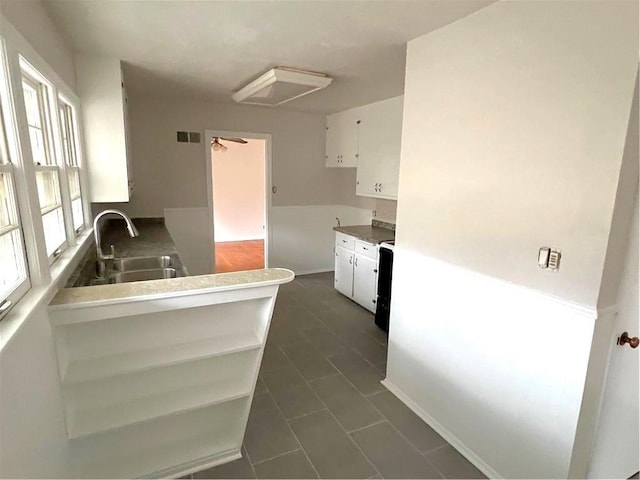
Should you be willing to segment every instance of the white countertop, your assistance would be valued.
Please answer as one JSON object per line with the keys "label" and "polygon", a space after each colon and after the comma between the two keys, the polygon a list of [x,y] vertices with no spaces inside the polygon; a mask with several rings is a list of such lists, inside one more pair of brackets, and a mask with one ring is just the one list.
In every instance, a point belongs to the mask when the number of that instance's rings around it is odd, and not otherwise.
{"label": "white countertop", "polygon": [[85,287],[66,288],[59,291],[50,303],[49,309],[54,310],[68,308],[76,308],[96,305],[117,303],[124,300],[129,301],[133,299],[147,300],[153,298],[159,298],[171,295],[179,295],[241,289],[264,285],[275,285],[291,282],[295,275],[291,270],[275,268],[236,272],[193,276],[186,277]]}

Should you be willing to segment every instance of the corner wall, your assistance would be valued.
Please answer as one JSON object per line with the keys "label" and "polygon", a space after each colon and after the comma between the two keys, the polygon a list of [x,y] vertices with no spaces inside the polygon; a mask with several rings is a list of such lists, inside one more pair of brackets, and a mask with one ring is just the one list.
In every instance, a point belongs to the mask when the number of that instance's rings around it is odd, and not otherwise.
{"label": "corner wall", "polygon": [[[387,384],[401,398],[489,476],[513,478],[563,478],[587,465],[575,465],[581,453],[574,450],[579,424],[596,411],[583,409],[586,381],[601,374],[589,368],[593,345],[600,345],[601,323],[610,325],[612,314],[596,310],[615,205],[638,59],[638,2],[502,1],[408,44],[405,98]],[[559,272],[539,269],[536,261],[540,246],[558,247],[563,253]],[[591,439],[580,438],[579,448],[586,448]]]}

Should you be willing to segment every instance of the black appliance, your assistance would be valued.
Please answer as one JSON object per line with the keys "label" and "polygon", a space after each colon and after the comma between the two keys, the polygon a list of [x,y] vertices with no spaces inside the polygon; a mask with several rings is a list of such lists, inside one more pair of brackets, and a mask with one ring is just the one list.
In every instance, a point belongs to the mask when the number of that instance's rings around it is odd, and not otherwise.
{"label": "black appliance", "polygon": [[392,282],[393,254],[394,254],[393,247],[394,242],[383,242],[379,248],[378,278],[375,323],[378,327],[387,332],[389,331],[389,324]]}

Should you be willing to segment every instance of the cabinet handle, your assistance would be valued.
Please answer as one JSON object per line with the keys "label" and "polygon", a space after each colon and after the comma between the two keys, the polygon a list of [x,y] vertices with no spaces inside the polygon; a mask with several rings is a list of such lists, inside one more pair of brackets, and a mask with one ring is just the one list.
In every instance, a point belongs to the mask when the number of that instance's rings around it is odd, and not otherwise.
{"label": "cabinet handle", "polygon": [[363,248],[362,246],[363,250],[368,250],[368,248],[363,246]]}
{"label": "cabinet handle", "polygon": [[371,302],[375,304],[376,302],[376,300],[371,300],[373,301]]}
{"label": "cabinet handle", "polygon": [[378,270],[376,269],[373,270],[374,273],[378,273]]}
{"label": "cabinet handle", "polygon": [[357,261],[357,257],[355,257],[355,266],[357,267],[358,266]]}
{"label": "cabinet handle", "polygon": [[349,261],[350,264],[354,263],[353,262],[353,258],[354,257],[350,256]]}

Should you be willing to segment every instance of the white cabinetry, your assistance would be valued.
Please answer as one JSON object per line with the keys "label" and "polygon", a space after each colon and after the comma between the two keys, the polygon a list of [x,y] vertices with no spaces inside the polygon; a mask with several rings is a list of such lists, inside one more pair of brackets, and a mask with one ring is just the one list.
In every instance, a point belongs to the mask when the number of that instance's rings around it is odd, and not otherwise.
{"label": "white cabinetry", "polygon": [[358,137],[359,109],[353,109],[327,116],[326,131],[326,167],[356,167],[358,158]]}
{"label": "white cabinetry", "polygon": [[359,127],[357,179],[356,190],[356,195],[390,199],[397,199],[403,107],[403,96],[398,96],[390,99],[360,107],[359,112],[360,122]]}
{"label": "white cabinetry", "polygon": [[377,294],[377,260],[372,259],[357,253],[354,258],[353,291],[353,300],[374,313],[375,309]]}
{"label": "white cabinetry", "polygon": [[334,281],[336,290],[343,294],[370,311],[375,312],[377,292],[377,246],[341,233],[336,233],[335,262],[335,276]]}
{"label": "white cabinetry", "polygon": [[[246,425],[279,284],[291,281],[294,273],[275,269],[260,271],[250,284],[216,285],[217,275],[201,276],[197,287],[168,291],[174,283],[169,280],[157,281],[161,293],[136,293],[104,300],[65,303],[55,301],[48,309],[54,337],[67,434],[73,443],[73,478],[175,478],[190,472],[239,458]],[[56,299],[65,298],[64,289]]]}
{"label": "white cabinetry", "polygon": [[129,138],[127,112],[127,98],[123,80],[120,60],[113,58],[82,54],[75,57],[78,93],[81,100],[82,114],[86,143],[86,159],[89,169],[90,192],[91,202],[127,202],[130,198],[132,182],[129,149],[128,144]]}
{"label": "white cabinetry", "polygon": [[353,295],[353,281],[354,277],[353,262],[354,252],[336,245],[335,252],[336,257],[335,262],[335,288],[344,295],[351,298]]}

